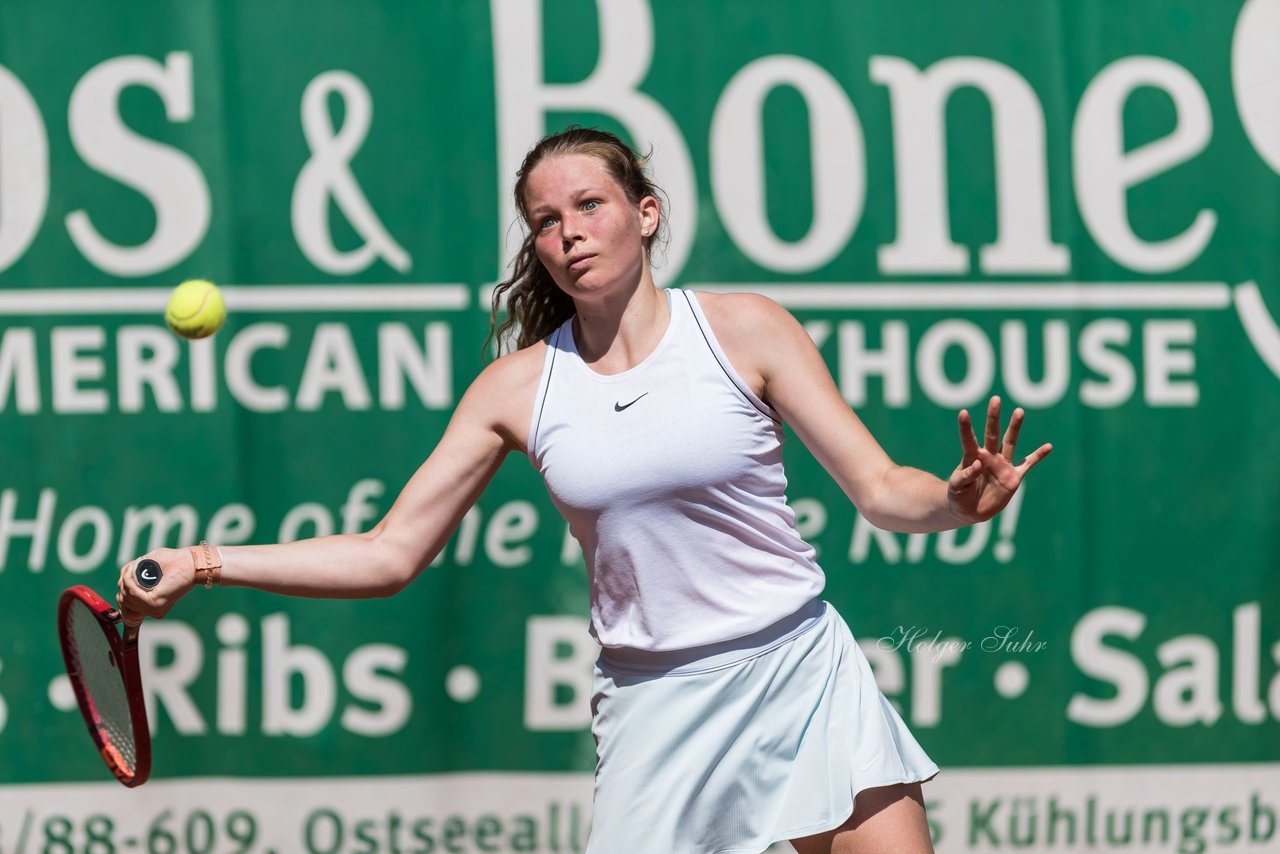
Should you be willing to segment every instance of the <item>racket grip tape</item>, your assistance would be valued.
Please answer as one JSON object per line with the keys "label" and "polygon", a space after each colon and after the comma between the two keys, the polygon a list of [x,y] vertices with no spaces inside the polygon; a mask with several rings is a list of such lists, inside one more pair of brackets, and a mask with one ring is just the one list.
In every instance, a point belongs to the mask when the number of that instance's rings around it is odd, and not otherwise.
{"label": "racket grip tape", "polygon": [[140,586],[147,590],[155,588],[161,579],[163,572],[158,562],[148,558],[139,561],[135,567],[135,579]]}

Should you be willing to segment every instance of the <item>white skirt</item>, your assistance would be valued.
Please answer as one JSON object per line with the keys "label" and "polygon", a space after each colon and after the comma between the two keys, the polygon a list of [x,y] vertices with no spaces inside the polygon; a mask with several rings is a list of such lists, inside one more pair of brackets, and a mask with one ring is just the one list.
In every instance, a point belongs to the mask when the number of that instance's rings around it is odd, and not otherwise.
{"label": "white skirt", "polygon": [[871,668],[843,619],[830,604],[815,600],[798,613],[748,637],[692,650],[659,653],[606,649],[596,664],[592,707],[597,756],[593,819],[587,854],[759,854],[776,841],[812,835],[841,826],[852,813],[856,794],[867,788],[932,779],[938,770],[875,683]]}

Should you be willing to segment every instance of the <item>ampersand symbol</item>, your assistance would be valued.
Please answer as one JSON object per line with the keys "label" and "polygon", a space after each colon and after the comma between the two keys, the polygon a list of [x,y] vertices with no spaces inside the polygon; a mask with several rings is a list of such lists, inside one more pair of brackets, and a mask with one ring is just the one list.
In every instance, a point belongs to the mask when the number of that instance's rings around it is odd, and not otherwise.
{"label": "ampersand symbol", "polygon": [[[405,272],[410,268],[410,256],[388,233],[369,203],[350,169],[350,162],[364,141],[371,122],[372,104],[368,90],[354,75],[341,71],[330,71],[316,77],[304,90],[301,113],[303,130],[311,156],[299,173],[292,196],[292,225],[300,248],[313,264],[329,273],[350,274],[364,270],[378,258],[384,258],[396,271]],[[328,225],[328,199],[334,199],[342,213],[365,241],[364,245],[351,251],[340,251],[335,247]],[[335,92],[343,99],[344,118],[341,128],[335,131],[328,108],[328,97]]]}

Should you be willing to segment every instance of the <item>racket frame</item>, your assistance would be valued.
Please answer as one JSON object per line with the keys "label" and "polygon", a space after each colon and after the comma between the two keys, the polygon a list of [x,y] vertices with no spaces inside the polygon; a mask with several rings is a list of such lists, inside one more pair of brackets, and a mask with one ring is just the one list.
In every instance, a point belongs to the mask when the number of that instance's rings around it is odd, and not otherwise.
{"label": "racket frame", "polygon": [[[139,626],[125,623],[123,637],[117,627],[122,621],[120,612],[113,608],[94,591],[83,585],[77,585],[65,590],[60,597],[58,609],[58,633],[66,670],[85,724],[101,757],[117,779],[127,787],[138,787],[148,779],[151,768],[151,750],[149,728],[142,689],[137,652]],[[116,747],[103,736],[104,728],[93,701],[85,687],[76,653],[72,649],[70,613],[78,602],[87,606],[106,636],[112,657],[122,678],[134,737],[135,761],[131,772],[125,765]]]}

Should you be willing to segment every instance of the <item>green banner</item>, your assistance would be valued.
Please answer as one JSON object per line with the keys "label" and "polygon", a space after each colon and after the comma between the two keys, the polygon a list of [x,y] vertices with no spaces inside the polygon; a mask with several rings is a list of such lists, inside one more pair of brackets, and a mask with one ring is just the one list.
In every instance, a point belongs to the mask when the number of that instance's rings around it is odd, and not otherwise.
{"label": "green banner", "polygon": [[[53,636],[57,594],[80,582],[108,595],[122,563],[158,545],[264,543],[372,527],[440,436],[463,390],[484,365],[489,296],[521,236],[510,199],[517,164],[538,136],[573,122],[615,130],[648,152],[670,203],[670,240],[655,260],[664,286],[768,294],[805,323],[845,397],[896,461],[945,475],[957,463],[956,412],[996,394],[1028,410],[1023,445],[1055,444],[1012,507],[986,525],[937,535],[894,535],[870,527],[795,437],[786,444],[790,502],[880,683],[944,774],[926,788],[941,850],[1063,846],[1103,840],[1115,815],[1112,849],[1219,850],[1275,843],[1280,775],[1280,432],[1280,2],[689,3],[666,0],[113,4],[52,1],[0,5],[0,584],[11,611],[0,654],[0,850],[90,850],[94,834],[128,848],[122,824],[91,823],[105,770],[88,746]],[[196,590],[141,635],[156,760],[147,809],[126,832],[138,850],[579,850],[585,840],[594,754],[587,702],[592,661],[581,555],[526,459],[510,458],[434,564],[396,598],[364,602],[296,601],[241,589]],[[170,288],[192,276],[220,283],[231,314],[216,337],[192,344],[173,337],[160,317]],[[407,779],[404,811],[359,835],[360,811]],[[204,807],[186,778],[236,778],[254,797],[221,791]],[[266,827],[263,805],[292,797],[289,823]],[[319,793],[360,783],[349,803]],[[1123,810],[1135,817],[1130,840],[1119,840]]]}

